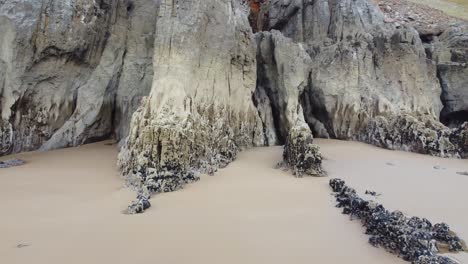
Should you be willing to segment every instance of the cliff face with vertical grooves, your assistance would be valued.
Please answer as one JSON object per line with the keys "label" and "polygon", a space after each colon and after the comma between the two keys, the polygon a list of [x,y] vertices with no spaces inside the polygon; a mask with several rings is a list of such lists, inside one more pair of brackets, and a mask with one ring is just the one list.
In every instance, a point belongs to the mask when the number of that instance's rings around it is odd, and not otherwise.
{"label": "cliff face with vertical grooves", "polygon": [[[291,1],[271,0],[264,4],[263,10],[267,10],[267,16],[258,17],[271,29],[279,30],[283,35],[304,46],[310,58],[310,72],[306,87],[301,96],[301,102],[306,120],[316,135],[344,139],[354,139],[393,149],[399,149],[443,156],[460,156],[463,147],[452,142],[457,133],[447,128],[438,121],[445,102],[444,113],[450,109],[449,99],[442,102],[440,97],[449,98],[461,93],[464,77],[459,73],[449,71],[455,76],[445,77],[441,63],[430,58],[426,52],[427,48],[414,28],[401,26],[393,23],[387,23],[379,9],[366,0],[343,1],[327,0],[312,1],[295,0]],[[446,36],[437,46],[435,54],[442,54],[444,45],[451,45]],[[457,39],[458,49],[464,49],[466,43],[454,34],[446,33]],[[438,76],[442,78],[443,94]],[[452,48],[452,53],[459,54],[463,52],[455,52]],[[264,86],[260,78],[260,87]],[[458,87],[449,89],[450,85]]]}
{"label": "cliff face with vertical grooves", "polygon": [[0,136],[0,154],[4,154],[37,149],[49,149],[79,145],[115,134],[120,138],[126,137],[130,116],[139,104],[140,98],[148,93],[152,80],[152,62],[157,6],[156,1],[126,1],[122,0],[80,1],[69,0],[61,1],[42,1],[6,0],[0,2],[0,47]]}
{"label": "cliff face with vertical grooves", "polygon": [[0,0],[0,155],[38,149],[45,150],[78,145],[114,136],[122,145],[119,166],[140,191],[139,208],[152,192],[169,191],[179,188],[186,182],[196,180],[199,172],[211,173],[231,162],[241,148],[264,145],[285,144],[284,163],[298,174],[320,175],[321,158],[311,136],[359,140],[384,147],[450,157],[466,157],[468,139],[466,87],[467,42],[465,25],[452,26],[439,36],[422,36],[412,27],[388,23],[379,9],[366,0],[186,0],[43,0]]}
{"label": "cliff face with vertical grooves", "polygon": [[155,40],[154,68],[154,77],[151,93],[134,115],[128,139],[120,154],[120,166],[125,174],[135,178],[135,182],[140,182],[152,192],[176,190],[186,181],[194,180],[198,172],[212,173],[219,167],[225,166],[235,158],[238,151],[244,147],[264,145],[262,123],[252,100],[256,77],[256,53],[254,41],[245,12],[240,3],[228,1],[184,1],[184,2],[168,1],[161,4],[156,30],[160,36]]}

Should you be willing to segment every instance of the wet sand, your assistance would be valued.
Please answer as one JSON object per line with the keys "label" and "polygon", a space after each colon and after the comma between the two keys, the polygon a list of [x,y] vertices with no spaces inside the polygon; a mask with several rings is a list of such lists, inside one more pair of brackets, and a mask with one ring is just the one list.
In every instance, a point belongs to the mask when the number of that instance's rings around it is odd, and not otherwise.
{"label": "wet sand", "polygon": [[[29,162],[24,166],[0,170],[0,263],[14,264],[95,263],[237,263],[406,263],[381,249],[374,248],[367,243],[367,238],[358,222],[352,222],[335,207],[328,183],[329,178],[308,178],[296,179],[286,172],[273,168],[281,158],[281,147],[252,149],[241,153],[238,160],[212,177],[204,176],[200,182],[188,186],[181,191],[156,196],[152,201],[153,207],[143,215],[129,216],[120,213],[134,197],[134,193],[122,187],[123,181],[119,178],[116,167],[116,147],[99,143],[78,148],[42,153],[31,153],[13,156]],[[367,188],[384,193],[377,199],[388,207],[401,209],[407,214],[425,216],[434,221],[445,220],[463,237],[468,237],[468,216],[465,191],[468,184],[468,177],[455,172],[468,170],[468,161],[438,159],[420,155],[388,151],[358,143],[323,140],[318,140],[326,157],[325,166],[331,177],[342,177],[362,192]],[[456,258],[467,261],[467,254],[457,254]],[[447,170],[434,170],[433,165],[439,165]]]}

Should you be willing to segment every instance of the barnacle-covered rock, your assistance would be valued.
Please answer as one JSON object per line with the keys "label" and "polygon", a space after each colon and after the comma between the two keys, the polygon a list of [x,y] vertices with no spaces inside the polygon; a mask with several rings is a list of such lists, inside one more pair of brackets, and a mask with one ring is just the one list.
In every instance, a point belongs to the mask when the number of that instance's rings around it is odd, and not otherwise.
{"label": "barnacle-covered rock", "polygon": [[7,168],[11,167],[20,166],[26,163],[22,160],[18,159],[9,159],[11,160],[0,161],[0,169],[3,168]]}
{"label": "barnacle-covered rock", "polygon": [[359,139],[371,144],[390,149],[409,151],[444,157],[466,157],[468,148],[468,134],[467,130],[468,124],[455,129],[448,128],[441,123],[435,120],[430,116],[423,116],[415,117],[409,114],[400,115],[387,117],[379,116],[371,120],[359,136]]}
{"label": "barnacle-covered rock", "polygon": [[449,258],[441,256],[432,256],[422,255],[424,256],[420,256],[416,261],[413,261],[414,264],[459,264],[459,263]]}
{"label": "barnacle-covered rock", "polygon": [[332,179],[329,184],[335,194],[337,203],[336,207],[343,208],[343,213],[360,220],[366,228],[366,234],[369,235],[369,243],[377,247],[382,247],[408,261],[421,264],[425,263],[444,264],[448,264],[455,263],[449,257],[435,255],[445,249],[454,252],[466,250],[466,246],[462,240],[452,232],[447,224],[441,223],[433,225],[430,221],[424,218],[414,217],[408,217],[399,211],[387,211],[384,206],[373,201],[369,201],[361,198],[354,189],[348,187],[344,181],[340,179]]}
{"label": "barnacle-covered rock", "polygon": [[263,145],[265,141],[262,122],[252,99],[256,81],[256,53],[254,37],[248,22],[247,13],[240,1],[228,1],[212,0],[202,1],[188,0],[184,1],[166,1],[162,3],[159,12],[153,65],[154,75],[152,90],[133,116],[128,137],[119,155],[119,167],[130,183],[140,191],[146,190],[150,193],[167,192],[182,188],[187,183],[196,181],[199,173],[213,174],[218,168],[227,166],[242,148]]}
{"label": "barnacle-covered rock", "polygon": [[468,158],[468,121],[460,126],[452,130],[450,137],[451,142],[456,145],[462,158]]}
{"label": "barnacle-covered rock", "polygon": [[304,174],[314,176],[324,176],[325,174],[321,167],[322,161],[322,156],[319,150],[319,147],[313,143],[313,137],[310,129],[306,126],[297,126],[291,129],[284,148],[283,157],[285,165],[291,169],[296,176],[300,177]]}
{"label": "barnacle-covered rock", "polygon": [[138,214],[142,213],[147,209],[151,207],[151,202],[150,204],[149,198],[142,196],[139,195],[135,201],[134,201],[128,206],[127,211],[126,213],[131,214]]}

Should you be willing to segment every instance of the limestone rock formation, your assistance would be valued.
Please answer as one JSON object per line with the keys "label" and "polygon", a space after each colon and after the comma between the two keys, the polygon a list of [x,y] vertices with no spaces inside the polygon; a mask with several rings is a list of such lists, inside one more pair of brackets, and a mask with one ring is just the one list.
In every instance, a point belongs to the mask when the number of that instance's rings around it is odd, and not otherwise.
{"label": "limestone rock formation", "polygon": [[129,117],[139,104],[139,98],[148,93],[152,77],[152,49],[154,40],[155,20],[153,15],[157,9],[157,1],[145,0],[134,1],[122,0],[85,0],[81,1],[65,0],[39,1],[23,0],[1,0],[0,5],[0,89],[0,155],[11,153],[39,149],[50,149],[78,145],[116,134],[120,137],[124,137],[127,130]]}
{"label": "limestone rock formation", "polygon": [[140,213],[150,206],[149,199],[152,193],[177,190],[187,182],[197,181],[199,172],[212,173],[231,162],[243,147],[285,144],[284,163],[297,174],[321,175],[321,157],[312,136],[359,140],[383,147],[451,157],[468,157],[467,95],[468,30],[466,24],[454,25],[439,36],[434,35],[429,40],[411,27],[389,23],[379,9],[367,0],[113,0],[54,0],[44,1],[22,0],[0,0],[0,155],[38,149],[45,150],[78,145],[113,136],[120,141],[119,167],[140,193],[129,212]]}
{"label": "limestone rock formation", "polygon": [[[438,78],[438,68],[436,62],[427,58],[425,46],[415,29],[386,22],[382,13],[376,7],[366,0],[342,1],[327,0],[307,1],[290,1],[272,0],[267,3],[268,9],[267,21],[269,28],[279,30],[283,35],[292,39],[297,43],[302,43],[310,57],[311,73],[301,100],[306,121],[313,129],[316,135],[344,139],[356,139],[386,147],[446,156],[448,150],[443,148],[438,150],[428,151],[415,146],[415,142],[405,141],[395,144],[377,144],[374,138],[379,136],[365,133],[376,133],[376,124],[386,127],[383,123],[390,124],[397,120],[404,120],[409,115],[425,127],[428,119],[432,123],[428,127],[437,128],[436,134],[447,128],[438,122],[440,113],[443,107],[440,98],[442,91]],[[457,73],[458,81],[450,80],[451,84],[463,82],[466,78]],[[455,147],[449,156],[456,156],[459,148]],[[464,42],[459,47],[467,47]]]}
{"label": "limestone rock formation", "polygon": [[468,101],[468,82],[467,78],[468,48],[468,24],[466,21],[449,16],[441,11],[430,8],[424,5],[413,3],[409,1],[391,0],[378,0],[380,9],[386,16],[386,22],[396,25],[407,25],[415,28],[418,32],[422,41],[423,41],[428,59],[433,60],[437,67],[438,75],[442,88],[442,101],[444,108],[441,113],[441,121],[448,126],[454,127],[468,121],[467,109]]}
{"label": "limestone rock formation", "polygon": [[302,106],[299,103],[300,96],[306,87],[311,70],[311,62],[310,58],[301,44],[296,44],[277,31],[257,33],[256,37],[258,46],[257,59],[258,70],[257,90],[262,91],[268,96],[270,103],[269,107],[273,113],[274,123],[274,127],[265,127],[269,134],[276,133],[279,142],[284,143],[288,135],[290,129],[297,125],[302,126],[301,123],[305,123]]}
{"label": "limestone rock formation", "polygon": [[439,97],[441,92],[436,76],[436,66],[427,62],[423,46],[416,31],[410,28],[398,29],[384,23],[383,17],[375,7],[365,0],[343,1],[320,0],[307,3],[300,1],[290,1],[290,5],[285,5],[283,1],[272,1],[270,9],[270,26],[280,30],[284,35],[307,45],[307,50],[312,60],[312,74],[307,91],[311,109],[306,115],[314,116],[323,123],[332,137],[345,139],[356,138],[361,127],[365,127],[368,120],[380,115],[396,115],[404,109],[413,113],[431,114],[435,120],[442,107]]}
{"label": "limestone rock formation", "polygon": [[[257,66],[258,76],[256,92],[254,98],[263,121],[265,134],[270,136],[266,138],[267,143],[278,143],[269,141],[275,139],[281,144],[285,143],[284,158],[284,165],[292,169],[297,176],[304,174],[319,176],[323,173],[320,168],[321,158],[318,147],[314,145],[312,133],[304,118],[304,111],[300,103],[300,99],[308,82],[311,71],[312,61],[301,44],[294,43],[291,39],[286,38],[278,31],[262,32],[256,34],[257,46]],[[266,99],[261,98],[266,95]]]}
{"label": "limestone rock formation", "polygon": [[124,174],[130,177],[141,193],[149,189],[149,193],[174,190],[182,187],[184,183],[196,180],[198,172],[213,173],[217,168],[225,166],[236,157],[239,150],[245,147],[264,145],[264,139],[262,122],[252,100],[256,79],[256,51],[252,32],[248,22],[247,13],[240,1],[225,1],[219,0],[201,1],[192,0],[180,2],[167,1],[161,4],[157,22],[154,61],[154,78],[151,93],[134,115],[131,124],[131,130],[127,141],[120,154],[120,166]]}
{"label": "limestone rock formation", "polygon": [[442,101],[444,105],[441,115],[441,120],[446,124],[452,126],[456,126],[468,121],[468,31],[468,23],[460,23],[450,27],[443,33],[428,45],[428,51],[431,57],[437,64],[438,74],[442,87]]}

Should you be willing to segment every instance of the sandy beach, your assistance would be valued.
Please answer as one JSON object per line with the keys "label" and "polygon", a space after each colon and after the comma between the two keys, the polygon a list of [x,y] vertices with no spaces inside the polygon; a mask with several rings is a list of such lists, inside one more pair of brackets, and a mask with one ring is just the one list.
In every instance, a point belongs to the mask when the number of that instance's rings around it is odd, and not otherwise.
{"label": "sandy beach", "polygon": [[[328,140],[317,140],[325,157],[324,167],[330,176],[326,178],[295,178],[287,172],[275,168],[276,163],[281,160],[282,147],[250,149],[240,154],[238,160],[212,177],[203,175],[201,181],[176,192],[158,195],[152,199],[153,206],[145,214],[132,216],[120,213],[134,197],[134,192],[124,188],[116,167],[117,148],[104,142],[75,148],[42,153],[29,153],[2,158],[2,160],[14,157],[24,159],[28,164],[18,167],[0,170],[0,263],[10,264],[101,263],[190,263],[195,264],[236,263],[407,263],[381,249],[372,247],[358,222],[352,222],[336,208],[328,183],[331,177],[341,177],[363,194],[366,188],[383,194],[376,199],[390,209],[398,209],[409,215],[425,217],[433,221],[445,221],[463,238],[468,239],[468,213],[466,199],[467,176],[456,174],[461,171],[468,171],[468,161],[443,159],[408,153],[385,150],[359,143]],[[458,254],[454,257],[464,263],[468,263],[468,254]]]}

